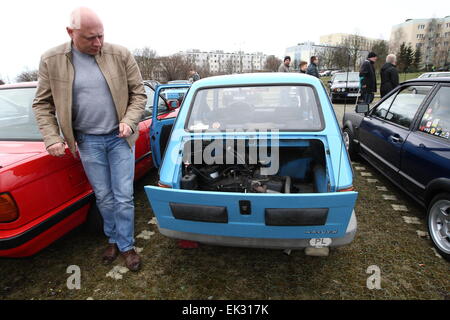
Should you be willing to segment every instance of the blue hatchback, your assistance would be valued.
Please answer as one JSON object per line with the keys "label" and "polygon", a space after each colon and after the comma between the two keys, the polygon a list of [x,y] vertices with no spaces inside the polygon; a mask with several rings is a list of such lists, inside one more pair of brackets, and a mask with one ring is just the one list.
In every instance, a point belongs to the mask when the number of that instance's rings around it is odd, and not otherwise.
{"label": "blue hatchback", "polygon": [[352,157],[361,156],[399,187],[426,208],[428,214],[427,219],[429,232],[435,246],[447,260],[450,255],[450,135],[450,78],[433,78],[432,80],[418,79],[405,82],[391,92],[369,110],[368,105],[358,105],[355,113],[345,113],[343,122],[344,138],[348,147],[349,152]]}
{"label": "blue hatchback", "polygon": [[[357,194],[353,189],[353,173],[340,128],[327,93],[320,80],[307,75],[274,73],[266,73],[211,77],[196,81],[189,90],[181,107],[176,121],[167,119],[153,123],[157,129],[152,129],[152,148],[162,147],[166,150],[160,167],[158,186],[146,186],[145,190],[157,219],[159,231],[169,237],[205,243],[230,246],[291,249],[341,246],[352,242],[356,231],[356,220],[354,209]],[[166,147],[161,145],[159,133],[171,131]]]}

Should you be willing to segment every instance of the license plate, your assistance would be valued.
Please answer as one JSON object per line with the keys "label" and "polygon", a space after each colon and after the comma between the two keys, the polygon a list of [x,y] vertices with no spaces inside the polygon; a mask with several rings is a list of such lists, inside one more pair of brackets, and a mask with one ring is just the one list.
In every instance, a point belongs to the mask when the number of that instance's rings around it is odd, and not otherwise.
{"label": "license plate", "polygon": [[358,93],[350,93],[346,96],[351,97],[358,97],[361,95]]}

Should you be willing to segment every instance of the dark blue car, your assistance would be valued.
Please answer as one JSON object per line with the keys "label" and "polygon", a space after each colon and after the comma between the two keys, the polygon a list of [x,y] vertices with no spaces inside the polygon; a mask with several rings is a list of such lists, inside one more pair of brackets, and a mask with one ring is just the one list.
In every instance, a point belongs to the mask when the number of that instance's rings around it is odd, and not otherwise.
{"label": "dark blue car", "polygon": [[371,108],[367,105],[358,105],[355,113],[346,113],[343,122],[344,139],[351,157],[360,156],[372,165],[395,184],[427,209],[427,219],[429,232],[435,246],[444,257],[449,261],[450,253],[450,141],[450,79],[440,78],[432,79],[417,79],[404,82],[377,103]]}

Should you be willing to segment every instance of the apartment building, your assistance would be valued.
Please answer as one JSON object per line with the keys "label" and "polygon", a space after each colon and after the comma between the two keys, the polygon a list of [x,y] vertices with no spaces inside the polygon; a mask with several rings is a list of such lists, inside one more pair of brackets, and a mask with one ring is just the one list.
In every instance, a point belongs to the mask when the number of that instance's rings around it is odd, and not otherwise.
{"label": "apartment building", "polygon": [[240,51],[229,53],[222,50],[211,51],[207,52],[194,49],[181,52],[178,54],[185,56],[197,65],[202,67],[209,66],[210,71],[213,73],[239,73],[260,71],[264,70],[265,63],[267,59],[267,56],[261,52],[253,53],[247,53]]}
{"label": "apartment building", "polygon": [[444,65],[450,62],[449,56],[450,30],[450,16],[442,18],[414,19],[408,19],[404,22],[393,26],[391,31],[390,42],[390,49],[395,52],[403,42],[414,50],[418,49],[422,51],[422,64],[427,65],[435,65],[437,66]]}
{"label": "apartment building", "polygon": [[344,33],[335,33],[331,34],[320,36],[320,45],[337,46],[341,46],[356,39],[361,50],[370,51],[373,46],[378,42],[383,40],[381,39],[371,38],[359,35],[350,34]]}

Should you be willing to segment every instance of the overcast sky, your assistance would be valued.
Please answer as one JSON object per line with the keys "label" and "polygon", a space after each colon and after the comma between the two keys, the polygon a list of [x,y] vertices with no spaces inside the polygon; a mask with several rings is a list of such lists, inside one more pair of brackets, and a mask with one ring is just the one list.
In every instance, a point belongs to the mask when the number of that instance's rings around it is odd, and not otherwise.
{"label": "overcast sky", "polygon": [[286,48],[304,41],[318,42],[321,35],[340,32],[347,33],[357,32],[361,35],[389,40],[391,27],[410,18],[443,17],[450,14],[450,0],[411,0],[407,1],[387,0],[331,0],[308,1],[292,0],[271,1],[263,0],[193,0],[66,0],[62,1],[50,0],[17,0],[13,1],[2,1],[0,8],[0,76],[14,82],[16,75],[26,68],[33,69],[37,68],[40,56],[46,50],[68,40],[65,28],[68,24],[70,12],[78,6],[87,6],[95,10],[103,20],[105,31],[105,41],[124,45],[131,50],[147,46],[157,51],[160,56],[190,49],[235,51],[241,49],[248,52],[260,51],[282,57]]}

